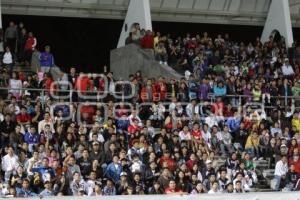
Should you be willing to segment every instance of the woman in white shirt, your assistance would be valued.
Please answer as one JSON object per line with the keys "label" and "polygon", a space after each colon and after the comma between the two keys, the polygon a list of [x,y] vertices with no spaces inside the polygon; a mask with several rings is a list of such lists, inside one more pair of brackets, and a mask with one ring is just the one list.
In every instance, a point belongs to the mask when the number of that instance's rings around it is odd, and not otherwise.
{"label": "woman in white shirt", "polygon": [[9,47],[6,47],[5,52],[3,56],[3,60],[2,61],[4,66],[8,66],[10,67],[10,71],[12,71],[13,63],[13,57]]}
{"label": "woman in white shirt", "polygon": [[14,72],[12,73],[12,77],[9,81],[9,83],[10,91],[8,92],[13,93],[11,94],[17,98],[15,99],[19,99],[20,98],[22,94],[22,90],[19,89],[22,89],[22,83],[20,79],[19,81],[19,79],[16,72]]}

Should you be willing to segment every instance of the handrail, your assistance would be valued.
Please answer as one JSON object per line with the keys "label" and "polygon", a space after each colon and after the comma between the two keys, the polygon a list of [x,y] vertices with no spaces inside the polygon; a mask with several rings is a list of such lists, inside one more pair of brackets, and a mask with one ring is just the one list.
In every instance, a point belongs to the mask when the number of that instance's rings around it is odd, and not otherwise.
{"label": "handrail", "polygon": [[[9,91],[34,91],[41,92],[42,101],[48,92],[53,93],[59,92],[70,93],[66,96],[70,98],[70,102],[72,102],[72,93],[75,92],[81,92],[79,91],[81,90],[71,89],[54,89],[34,88],[21,88],[15,89],[17,88],[0,87],[0,90],[7,90],[9,94]],[[88,94],[86,95],[93,94],[100,94],[98,93],[105,94],[120,95],[122,96],[122,100],[124,100],[124,92],[119,92],[101,91],[95,90],[93,91],[88,90],[84,91],[81,91],[84,94]],[[271,96],[270,94],[270,99],[275,99],[273,98],[280,99],[284,99],[285,101],[285,105],[283,106],[287,106],[287,100],[289,99],[300,100],[300,96],[296,95],[288,96]],[[253,98],[253,96],[245,95],[235,95],[229,94],[231,95],[220,96],[223,97],[234,98],[238,99],[239,103],[239,105],[241,105],[242,99],[249,98]],[[215,96],[213,93],[209,93],[208,95],[208,99],[212,104],[214,101],[218,96]],[[263,103],[262,100],[260,101],[253,101],[251,102],[259,103]],[[274,106],[270,106],[266,107],[265,105],[265,108],[269,108],[268,107],[272,108]],[[85,98],[88,99],[90,98]]]}

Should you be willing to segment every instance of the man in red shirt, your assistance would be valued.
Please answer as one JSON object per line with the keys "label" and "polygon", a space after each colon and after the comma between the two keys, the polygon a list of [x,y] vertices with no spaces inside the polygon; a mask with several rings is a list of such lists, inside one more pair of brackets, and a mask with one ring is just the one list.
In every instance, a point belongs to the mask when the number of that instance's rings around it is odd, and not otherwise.
{"label": "man in red shirt", "polygon": [[[174,171],[176,168],[176,163],[170,156],[170,152],[167,150],[166,150],[161,158],[159,163],[161,166],[162,167],[167,167],[170,171]],[[168,166],[165,166],[166,165]]]}
{"label": "man in red shirt", "polygon": [[295,172],[300,173],[300,163],[299,154],[295,154],[293,157],[293,159],[291,160],[289,165],[292,165],[292,163],[295,167]]}
{"label": "man in red shirt", "polygon": [[17,115],[16,119],[19,125],[24,125],[22,126],[29,125],[31,121],[31,117],[28,113],[27,115],[26,108],[27,107],[22,107],[20,112],[21,113]]}
{"label": "man in red shirt", "polygon": [[88,104],[90,103],[86,102],[81,108],[80,110],[81,114],[81,116],[82,120],[88,122],[89,125],[92,121],[93,117],[95,113],[95,108],[92,106]]}
{"label": "man in red shirt", "polygon": [[141,40],[141,44],[142,48],[151,49],[153,49],[154,45],[154,38],[152,32],[153,31],[148,30],[147,29],[146,34]]}
{"label": "man in red shirt", "polygon": [[128,130],[128,134],[132,136],[134,136],[135,133],[141,130],[141,129],[138,124],[139,123],[138,119],[133,119],[133,124],[129,125]]}
{"label": "man in red shirt", "polygon": [[165,191],[166,194],[182,194],[182,190],[178,188],[176,188],[176,184],[175,180],[170,180],[169,183],[169,187],[166,188]]}

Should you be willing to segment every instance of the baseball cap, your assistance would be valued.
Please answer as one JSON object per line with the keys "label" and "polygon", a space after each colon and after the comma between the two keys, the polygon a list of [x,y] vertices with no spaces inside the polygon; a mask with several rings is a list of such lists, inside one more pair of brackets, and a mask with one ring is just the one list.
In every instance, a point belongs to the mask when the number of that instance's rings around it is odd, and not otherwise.
{"label": "baseball cap", "polygon": [[99,145],[99,142],[93,142],[93,145]]}
{"label": "baseball cap", "polygon": [[204,163],[209,164],[213,163],[212,162],[211,160],[208,160]]}
{"label": "baseball cap", "polygon": [[121,172],[120,176],[127,176],[127,173],[125,172]]}

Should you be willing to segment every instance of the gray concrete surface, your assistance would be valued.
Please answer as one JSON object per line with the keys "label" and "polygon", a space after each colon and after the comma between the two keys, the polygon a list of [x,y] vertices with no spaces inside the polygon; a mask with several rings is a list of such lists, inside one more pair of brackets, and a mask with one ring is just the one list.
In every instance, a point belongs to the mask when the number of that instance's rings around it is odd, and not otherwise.
{"label": "gray concrete surface", "polygon": [[134,73],[139,70],[142,72],[143,76],[148,77],[154,77],[156,78],[162,75],[164,77],[180,79],[182,76],[170,67],[169,66],[161,65],[154,58],[154,54],[153,50],[147,49],[142,49],[138,46],[134,44],[131,44],[124,47],[112,50],[111,49],[110,56],[110,68],[113,73],[115,78],[120,79],[128,79],[129,75]]}

